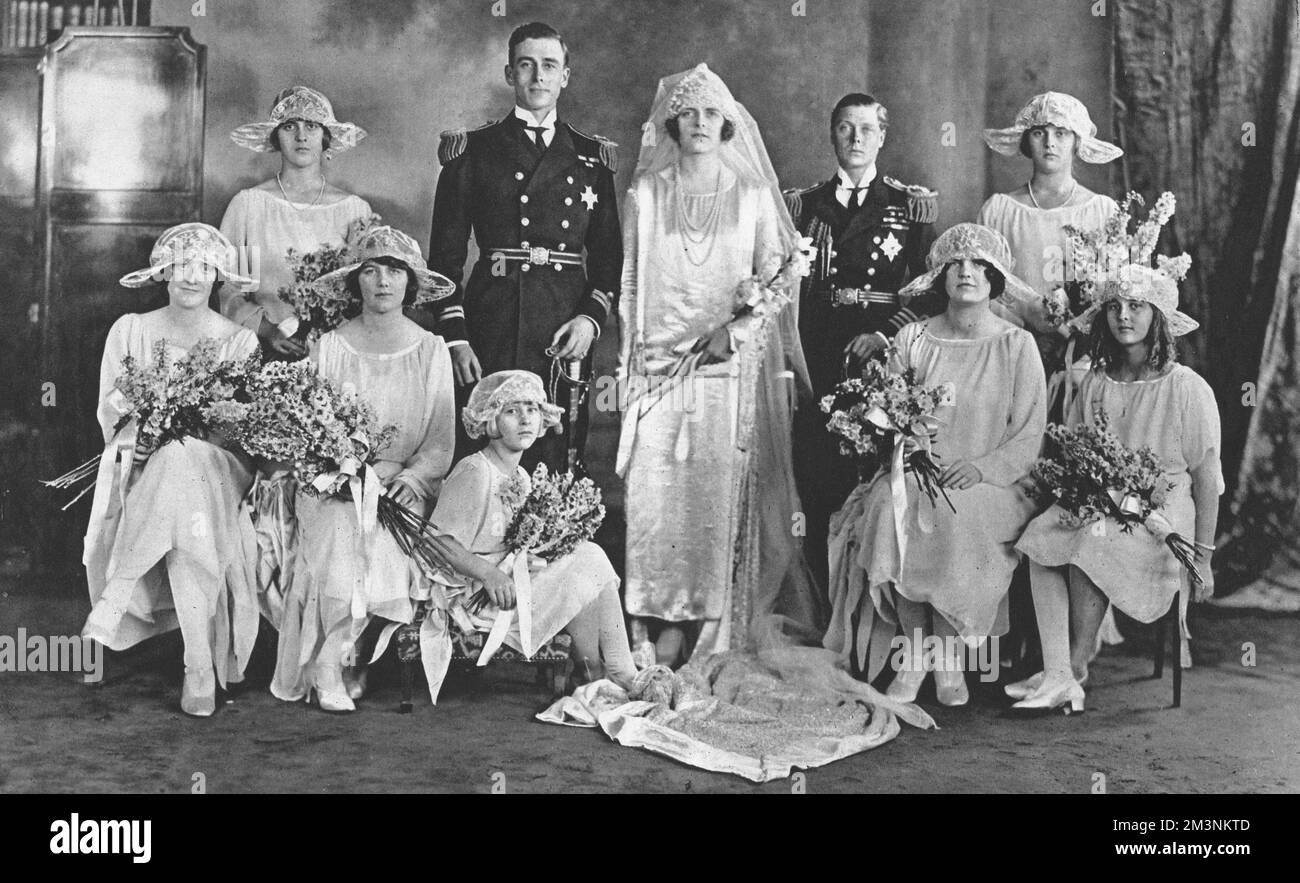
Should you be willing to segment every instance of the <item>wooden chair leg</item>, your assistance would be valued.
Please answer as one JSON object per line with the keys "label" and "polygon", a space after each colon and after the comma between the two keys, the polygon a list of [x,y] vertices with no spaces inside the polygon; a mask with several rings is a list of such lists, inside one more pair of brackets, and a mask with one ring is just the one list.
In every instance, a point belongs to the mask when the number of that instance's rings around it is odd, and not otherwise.
{"label": "wooden chair leg", "polygon": [[562,661],[556,661],[549,666],[551,675],[552,699],[558,699],[566,695],[569,677],[573,669],[573,662],[570,658]]}
{"label": "wooden chair leg", "polygon": [[399,705],[399,713],[406,714],[413,712],[414,670],[415,660],[405,659],[401,661],[401,701]]}
{"label": "wooden chair leg", "polygon": [[1164,667],[1164,635],[1168,613],[1156,620],[1154,636],[1154,664],[1153,679],[1162,679]]}
{"label": "wooden chair leg", "polygon": [[421,662],[421,651],[419,639],[423,611],[418,611],[413,623],[400,626],[395,636],[397,656],[401,667],[401,699],[398,711],[402,714],[412,713],[415,676],[415,668]]}
{"label": "wooden chair leg", "polygon": [[1182,676],[1181,653],[1182,640],[1180,611],[1181,607],[1181,589],[1175,596],[1170,610],[1168,614],[1173,650],[1173,707],[1178,709],[1181,705]]}

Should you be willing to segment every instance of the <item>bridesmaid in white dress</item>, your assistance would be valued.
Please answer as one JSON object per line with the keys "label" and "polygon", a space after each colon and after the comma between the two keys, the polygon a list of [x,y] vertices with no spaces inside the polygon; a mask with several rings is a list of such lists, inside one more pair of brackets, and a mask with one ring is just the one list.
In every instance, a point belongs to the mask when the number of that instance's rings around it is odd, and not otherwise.
{"label": "bridesmaid in white dress", "polygon": [[[256,333],[267,358],[299,359],[308,353],[304,342],[292,336],[298,325],[291,306],[278,296],[279,288],[291,286],[294,278],[286,256],[290,248],[304,254],[326,245],[337,246],[359,234],[358,227],[372,216],[368,202],[325,181],[324,160],[356,145],[367,133],[356,125],[336,120],[330,103],[322,93],[299,85],[281,91],[273,101],[269,120],[243,125],[231,133],[232,141],[257,153],[280,153],[280,169],[274,177],[234,195],[221,222],[222,232],[237,246],[242,264],[255,281],[245,290],[223,290],[220,297],[221,313]],[[258,544],[257,572],[263,614],[276,629],[280,627],[298,541],[293,503],[296,490],[291,475],[274,470],[257,478],[250,498]]]}
{"label": "bridesmaid in white dress", "polygon": [[915,370],[916,381],[928,387],[950,382],[955,386],[954,404],[935,411],[940,426],[934,448],[944,469],[940,479],[956,511],[924,498],[916,482],[902,477],[905,494],[894,495],[895,478],[886,469],[858,487],[831,521],[831,623],[825,646],[847,656],[855,642],[869,679],[873,680],[896,645],[895,631],[902,628],[902,654],[894,653],[896,675],[886,695],[904,702],[914,701],[930,667],[935,670],[937,699],[944,705],[963,705],[969,700],[960,653],[946,654],[940,666],[925,646],[938,636],[948,652],[958,638],[970,646],[1006,631],[1006,596],[1018,559],[1013,546],[1036,507],[1018,486],[1038,454],[1046,421],[1044,373],[1030,334],[991,312],[989,299],[1004,290],[1024,294],[1026,286],[1011,274],[1006,241],[994,231],[972,224],[959,224],[935,241],[928,258],[930,270],[904,287],[903,294],[945,291],[949,304],[944,314],[904,326],[897,336],[893,370]]}
{"label": "bridesmaid in white dress", "polygon": [[106,444],[97,480],[83,558],[93,607],[82,633],[114,650],[124,650],[148,638],[180,628],[184,642],[185,675],[180,707],[188,714],[207,717],[215,711],[215,687],[241,681],[258,629],[252,527],[241,501],[252,481],[250,463],[210,441],[192,438],[154,448],[138,439],[135,421],[113,429],[129,404],[114,385],[126,356],[148,362],[158,342],[165,342],[170,360],[181,359],[201,338],[217,339],[222,359],[242,360],[258,349],[254,334],[208,308],[212,289],[249,281],[234,272],[234,248],[217,230],[205,224],[189,223],[168,229],[154,245],[149,267],[124,276],[120,284],[137,288],[164,279],[169,304],[146,314],[125,314],[112,325],[102,360],[98,415]]}
{"label": "bridesmaid in white dress", "polygon": [[[1062,419],[1069,403],[1065,401],[1090,367],[1085,345],[1077,345],[1068,355],[1076,363],[1067,367],[1067,336],[1047,322],[1043,299],[1073,277],[1065,226],[1098,231],[1118,208],[1112,197],[1084,188],[1074,177],[1074,158],[1093,164],[1109,163],[1123,155],[1123,150],[1099,138],[1086,106],[1069,94],[1049,92],[1035,96],[1016,116],[1011,128],[985,130],[984,138],[991,149],[1006,156],[1023,156],[1031,160],[1031,176],[1025,185],[1009,193],[994,194],[983,204],[976,221],[1005,235],[1018,273],[1033,289],[1033,297],[1023,299],[1010,294],[994,304],[997,313],[1034,333],[1048,373],[1048,408],[1050,419]],[[1118,645],[1123,639],[1109,610],[1097,641]],[[1014,693],[1022,693],[1019,683],[1008,688]]]}
{"label": "bridesmaid in white dress", "polygon": [[[436,298],[448,296],[455,288],[449,279],[428,270],[415,240],[385,225],[369,230],[356,245],[353,262],[322,279],[341,278],[361,304],[360,315],[321,337],[312,355],[321,374],[373,406],[379,426],[394,424],[398,430],[373,467],[390,497],[418,514],[428,516],[453,459],[455,410],[451,361],[445,342],[405,317],[402,309],[422,290]],[[272,694],[287,701],[303,699],[314,688],[322,710],[350,712],[365,690],[365,663],[356,657],[358,640],[373,617],[409,624],[414,614],[413,600],[429,598],[430,582],[385,529],[363,530],[352,501],[301,494],[296,498],[299,546],[283,611]]]}
{"label": "bridesmaid in white dress", "polygon": [[232,141],[258,153],[280,153],[280,168],[274,177],[238,193],[230,200],[220,228],[240,251],[242,261],[256,281],[245,291],[222,291],[221,313],[256,332],[268,357],[301,358],[307,349],[300,341],[290,339],[297,322],[286,323],[293,315],[291,306],[278,297],[279,288],[291,285],[294,278],[285,256],[291,247],[301,253],[343,243],[353,225],[369,218],[372,210],[366,201],[326,181],[324,161],[355,146],[368,133],[354,124],[336,120],[329,100],[319,92],[299,85],[281,91],[275,98],[269,120],[240,126],[231,133]]}
{"label": "bridesmaid in white dress", "polygon": [[1010,292],[1001,300],[1011,315],[1006,317],[1038,335],[1056,333],[1044,316],[1042,298],[1071,278],[1065,225],[1087,230],[1100,229],[1118,207],[1111,197],[1093,192],[1076,181],[1073,171],[1075,156],[1087,163],[1109,163],[1123,154],[1123,150],[1095,137],[1097,131],[1083,103],[1064,93],[1048,92],[1035,96],[1017,115],[1011,128],[985,130],[984,139],[993,150],[1007,156],[1023,155],[1032,162],[1031,176],[1025,185],[1009,193],[994,194],[982,206],[975,222],[996,230],[1007,239],[1017,272],[1038,297],[1022,298]]}

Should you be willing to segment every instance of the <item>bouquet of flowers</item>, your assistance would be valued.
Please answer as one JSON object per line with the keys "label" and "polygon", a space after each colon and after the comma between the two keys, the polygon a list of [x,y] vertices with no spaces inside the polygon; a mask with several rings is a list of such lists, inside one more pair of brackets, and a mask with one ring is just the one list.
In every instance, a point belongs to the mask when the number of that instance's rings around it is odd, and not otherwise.
{"label": "bouquet of flowers", "polygon": [[[518,478],[508,481],[500,492],[505,506],[513,515],[505,534],[505,545],[514,556],[527,556],[551,563],[571,554],[579,544],[593,538],[603,522],[606,513],[600,490],[590,478],[576,476],[571,472],[551,474],[545,464],[539,464],[533,473],[526,493],[524,482]],[[479,590],[470,601],[470,609],[475,610],[487,603],[487,593]]]}
{"label": "bouquet of flowers", "polygon": [[1050,424],[1046,432],[1054,444],[1055,454],[1035,462],[1030,475],[1044,493],[1052,497],[1061,509],[1061,524],[1071,528],[1077,528],[1106,517],[1114,518],[1122,531],[1130,534],[1139,523],[1165,543],[1175,557],[1188,571],[1194,583],[1200,585],[1203,581],[1194,563],[1198,554],[1193,544],[1173,530],[1167,519],[1160,512],[1173,485],[1166,479],[1160,457],[1149,446],[1134,450],[1127,447],[1110,431],[1107,415],[1102,411],[1097,414],[1094,425],[1081,425],[1073,430],[1059,424]]}
{"label": "bouquet of flowers", "polygon": [[[1130,233],[1135,214],[1134,206],[1144,206],[1145,202],[1138,192],[1129,192],[1118,209],[1099,230],[1082,230],[1070,225],[1064,227],[1076,282],[1051,292],[1045,300],[1045,310],[1050,321],[1064,332],[1086,331],[1094,312],[1092,308],[1117,295],[1122,295],[1126,281],[1125,268],[1133,264],[1149,266],[1162,228],[1175,214],[1176,199],[1173,193],[1166,191],[1160,195],[1147,217]],[[1156,257],[1157,267],[1176,280],[1183,279],[1190,267],[1191,257],[1185,254],[1172,258],[1162,255]]]}
{"label": "bouquet of flowers", "polygon": [[602,524],[605,514],[600,490],[590,478],[576,478],[573,472],[551,475],[544,464],[539,464],[531,477],[531,489],[518,505],[505,537],[506,547],[515,552],[527,551],[550,563],[572,553],[578,544],[591,539]]}
{"label": "bouquet of flowers", "polygon": [[[127,405],[113,428],[116,433],[133,420],[137,423],[137,438],[140,445],[151,450],[172,441],[183,442],[186,437],[207,438],[222,428],[222,411],[245,396],[248,379],[257,369],[261,357],[255,354],[243,360],[227,360],[220,357],[221,342],[209,337],[198,341],[186,355],[174,361],[169,360],[166,341],[156,342],[150,361],[141,362],[130,356],[123,358],[122,373],[116,380],[113,395],[120,395]],[[73,487],[95,477],[101,459],[97,456],[60,477],[42,483],[60,489]],[[68,505],[72,505],[94,485],[92,479]]]}
{"label": "bouquet of flowers", "polygon": [[378,425],[372,408],[354,395],[346,394],[326,378],[320,376],[309,361],[267,363],[247,379],[247,401],[224,409],[228,436],[251,455],[271,461],[291,463],[301,491],[316,496],[332,496],[357,502],[363,530],[371,517],[392,534],[402,551],[430,572],[450,572],[445,545],[431,524],[381,492],[373,467],[377,454],[389,443],[396,427]]}
{"label": "bouquet of flowers", "polygon": [[292,337],[300,341],[314,340],[337,327],[349,317],[348,312],[357,306],[354,299],[349,297],[342,284],[324,285],[316,283],[319,278],[348,264],[350,259],[350,244],[355,241],[371,227],[381,222],[380,216],[372,213],[368,218],[356,220],[350,227],[343,244],[336,246],[325,245],[313,251],[303,253],[291,248],[287,253],[287,260],[293,275],[293,285],[279,288],[278,294],[281,299],[292,306],[299,324]]}
{"label": "bouquet of flowers", "polygon": [[[891,458],[901,447],[903,468],[916,476],[918,484],[935,506],[941,494],[952,510],[952,504],[939,482],[941,470],[931,447],[939,424],[933,413],[937,408],[954,404],[955,391],[951,382],[929,388],[919,385],[911,368],[901,372],[890,371],[882,360],[867,361],[860,376],[843,381],[819,403],[821,410],[830,415],[826,429],[839,438],[841,453],[867,468]],[[892,347],[887,356],[893,356]]]}

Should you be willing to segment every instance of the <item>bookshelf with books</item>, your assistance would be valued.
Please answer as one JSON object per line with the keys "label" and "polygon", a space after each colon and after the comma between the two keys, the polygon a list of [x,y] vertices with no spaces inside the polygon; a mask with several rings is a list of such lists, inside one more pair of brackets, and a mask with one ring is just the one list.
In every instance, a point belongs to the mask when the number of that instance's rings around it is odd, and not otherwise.
{"label": "bookshelf with books", "polygon": [[151,0],[95,0],[91,2],[63,2],[55,0],[0,0],[0,52],[42,47],[57,37],[65,27],[101,26],[105,27],[146,26],[150,24]]}

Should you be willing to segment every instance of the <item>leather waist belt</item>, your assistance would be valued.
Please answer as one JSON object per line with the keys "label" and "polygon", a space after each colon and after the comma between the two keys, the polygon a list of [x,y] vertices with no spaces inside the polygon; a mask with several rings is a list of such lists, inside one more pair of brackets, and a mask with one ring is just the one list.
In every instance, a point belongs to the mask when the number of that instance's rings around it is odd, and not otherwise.
{"label": "leather waist belt", "polygon": [[581,266],[583,262],[582,256],[577,253],[566,252],[537,247],[529,248],[492,248],[483,250],[492,260],[501,259],[509,261],[518,261],[533,265],[562,264],[574,266]]}
{"label": "leather waist belt", "polygon": [[886,291],[876,291],[869,289],[839,288],[833,290],[832,301],[834,306],[879,304],[896,305],[897,301],[897,295]]}

